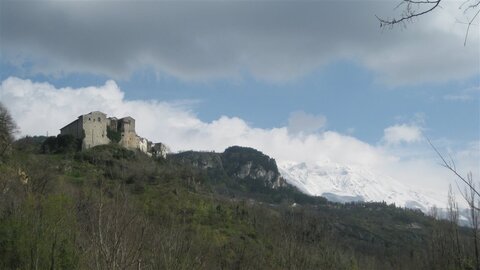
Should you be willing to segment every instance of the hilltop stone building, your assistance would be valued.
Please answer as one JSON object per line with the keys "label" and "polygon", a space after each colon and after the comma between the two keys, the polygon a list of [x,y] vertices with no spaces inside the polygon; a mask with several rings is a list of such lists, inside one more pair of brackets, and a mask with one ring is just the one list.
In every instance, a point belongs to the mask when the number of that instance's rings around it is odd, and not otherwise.
{"label": "hilltop stone building", "polygon": [[115,136],[113,135],[118,135],[118,144],[128,149],[134,150],[137,149],[149,155],[165,157],[169,149],[163,143],[153,143],[137,135],[135,131],[135,119],[129,116],[119,119],[115,117],[107,117],[105,113],[98,111],[94,111],[80,116],[74,121],[60,129],[60,135],[71,135],[78,139],[82,140],[82,149],[87,149],[99,145],[109,144]]}

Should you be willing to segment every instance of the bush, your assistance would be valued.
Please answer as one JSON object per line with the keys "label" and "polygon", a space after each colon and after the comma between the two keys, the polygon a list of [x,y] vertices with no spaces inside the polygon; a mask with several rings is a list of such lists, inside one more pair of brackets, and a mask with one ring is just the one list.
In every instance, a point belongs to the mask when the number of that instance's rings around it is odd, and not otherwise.
{"label": "bush", "polygon": [[109,128],[107,128],[107,136],[112,142],[116,143],[120,142],[121,138],[121,132],[119,131],[115,131]]}
{"label": "bush", "polygon": [[42,144],[41,149],[42,153],[47,154],[51,153],[55,154],[66,153],[73,153],[81,150],[81,140],[77,139],[71,135],[59,135],[56,137],[48,137]]}

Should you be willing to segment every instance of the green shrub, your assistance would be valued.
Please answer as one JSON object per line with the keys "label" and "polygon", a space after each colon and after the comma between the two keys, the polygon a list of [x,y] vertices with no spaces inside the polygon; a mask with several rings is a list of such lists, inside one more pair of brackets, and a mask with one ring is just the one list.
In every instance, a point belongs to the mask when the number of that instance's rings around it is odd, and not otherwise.
{"label": "green shrub", "polygon": [[121,133],[120,131],[116,131],[109,128],[107,128],[107,136],[112,142],[117,143],[121,140]]}
{"label": "green shrub", "polygon": [[73,153],[81,150],[81,140],[77,139],[71,135],[58,135],[57,137],[53,137],[53,136],[46,138],[41,147],[41,152],[45,154],[52,154],[69,153]]}

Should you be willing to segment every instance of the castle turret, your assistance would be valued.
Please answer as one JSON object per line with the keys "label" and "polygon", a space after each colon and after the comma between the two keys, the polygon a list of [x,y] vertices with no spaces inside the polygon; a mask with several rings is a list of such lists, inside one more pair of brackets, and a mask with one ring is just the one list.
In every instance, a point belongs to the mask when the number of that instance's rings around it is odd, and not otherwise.
{"label": "castle turret", "polygon": [[135,149],[139,148],[140,140],[135,131],[135,119],[133,118],[128,116],[118,120],[118,126],[122,136],[120,141],[119,144],[129,149]]}

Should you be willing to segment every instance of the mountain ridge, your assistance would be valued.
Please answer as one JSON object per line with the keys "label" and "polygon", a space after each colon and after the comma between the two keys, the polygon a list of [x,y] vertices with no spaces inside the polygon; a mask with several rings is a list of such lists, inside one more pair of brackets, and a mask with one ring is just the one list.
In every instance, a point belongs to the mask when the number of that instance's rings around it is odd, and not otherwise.
{"label": "mountain ridge", "polygon": [[375,173],[364,167],[358,167],[335,163],[321,163],[313,164],[289,162],[283,162],[279,164],[279,168],[282,175],[289,183],[295,186],[304,193],[315,196],[322,196],[332,201],[339,202],[350,202],[357,201],[372,202],[370,201],[393,203],[399,206],[414,209],[418,209],[427,214],[432,207],[445,208],[447,200],[443,196],[422,190],[416,189],[400,182],[392,177]]}

